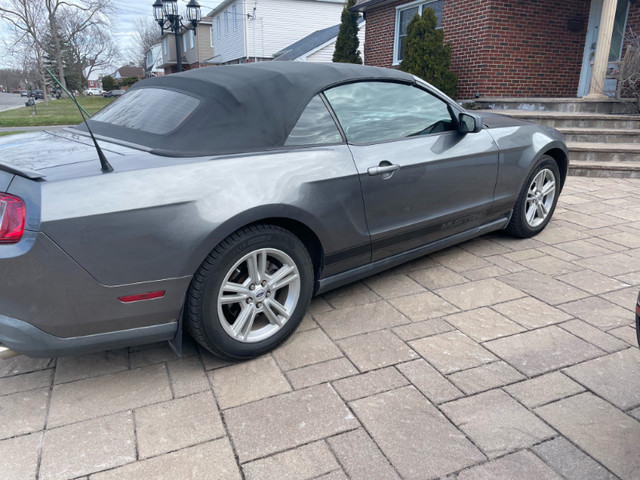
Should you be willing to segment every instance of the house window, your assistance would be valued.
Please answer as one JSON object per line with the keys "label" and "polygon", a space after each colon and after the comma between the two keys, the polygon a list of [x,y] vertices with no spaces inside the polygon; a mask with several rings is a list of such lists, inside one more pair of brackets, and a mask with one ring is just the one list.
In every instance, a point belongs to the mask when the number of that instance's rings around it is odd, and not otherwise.
{"label": "house window", "polygon": [[194,47],[194,30],[189,30],[189,34],[190,48],[193,49]]}
{"label": "house window", "polygon": [[183,48],[183,52],[186,52],[187,50],[187,32],[183,33],[182,38]]}
{"label": "house window", "polygon": [[230,12],[226,11],[224,13],[225,32],[225,34],[229,34],[229,13]]}
{"label": "house window", "polygon": [[163,52],[165,56],[168,54],[167,42],[167,38],[165,37],[163,40]]}
{"label": "house window", "polygon": [[438,19],[438,23],[437,28],[441,28],[442,14],[442,0],[434,0],[436,1],[416,2],[396,8],[396,23],[394,45],[394,65],[399,64],[402,60],[402,52],[407,32],[407,27],[412,18],[417,14],[421,16],[424,8],[432,8],[435,12]]}
{"label": "house window", "polygon": [[233,30],[236,31],[238,30],[237,8],[237,5],[233,5],[232,10],[233,26]]}
{"label": "house window", "polygon": [[214,28],[212,27],[210,27],[210,44],[212,48],[214,45]]}
{"label": "house window", "polygon": [[221,18],[217,16],[216,20],[217,34],[217,38],[220,39],[221,39],[222,32],[221,29]]}

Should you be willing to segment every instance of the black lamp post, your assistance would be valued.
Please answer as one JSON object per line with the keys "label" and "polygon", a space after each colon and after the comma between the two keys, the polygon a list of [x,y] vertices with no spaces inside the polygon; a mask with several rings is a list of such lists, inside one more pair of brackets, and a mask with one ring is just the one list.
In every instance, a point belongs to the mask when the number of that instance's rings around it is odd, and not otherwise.
{"label": "black lamp post", "polygon": [[[178,72],[182,72],[182,65],[179,38],[179,32],[181,27],[186,29],[190,26],[182,24],[182,18],[179,14],[178,9],[178,0],[155,0],[153,7],[155,20],[159,24],[162,33],[166,30],[174,32],[175,37],[177,60],[177,68]],[[201,19],[201,8],[196,0],[190,0],[187,5],[187,18],[196,34],[196,28]]]}

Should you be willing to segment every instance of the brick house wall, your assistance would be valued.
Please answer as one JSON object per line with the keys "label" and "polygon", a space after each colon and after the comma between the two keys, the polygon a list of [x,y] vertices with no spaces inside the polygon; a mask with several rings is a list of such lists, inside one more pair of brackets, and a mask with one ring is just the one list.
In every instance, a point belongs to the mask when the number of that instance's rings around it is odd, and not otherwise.
{"label": "brick house wall", "polygon": [[[450,43],[453,51],[452,68],[459,76],[458,99],[472,98],[477,94],[484,97],[518,96],[523,97],[575,97],[577,93],[591,0],[566,0],[560,8],[556,0],[511,0],[444,0],[442,24],[446,41]],[[392,68],[396,7],[411,2],[405,0],[366,11],[367,31],[365,46],[366,64]],[[640,1],[630,5],[628,26],[640,33]],[[582,29],[569,28],[569,21],[582,25]]]}

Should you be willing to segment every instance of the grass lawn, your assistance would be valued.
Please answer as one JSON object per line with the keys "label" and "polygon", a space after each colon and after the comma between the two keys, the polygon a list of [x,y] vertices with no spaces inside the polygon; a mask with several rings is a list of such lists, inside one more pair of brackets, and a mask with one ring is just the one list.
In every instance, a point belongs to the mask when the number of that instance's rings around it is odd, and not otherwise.
{"label": "grass lawn", "polygon": [[[50,100],[47,106],[42,103],[36,103],[37,114],[33,116],[31,107],[26,107],[0,112],[0,127],[40,126],[57,125],[74,125],[82,122],[82,118],[76,106],[70,98],[57,100]],[[87,112],[92,115],[113,101],[115,99],[98,96],[79,97],[78,101]]]}

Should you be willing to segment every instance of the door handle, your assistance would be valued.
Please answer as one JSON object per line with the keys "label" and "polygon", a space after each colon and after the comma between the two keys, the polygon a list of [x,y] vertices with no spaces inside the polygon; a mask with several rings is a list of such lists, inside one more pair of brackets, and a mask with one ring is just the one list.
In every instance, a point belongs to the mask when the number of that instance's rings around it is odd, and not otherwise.
{"label": "door handle", "polygon": [[386,162],[381,162],[380,166],[370,167],[368,169],[368,174],[371,176],[383,175],[386,179],[390,177],[392,173],[400,169],[400,165],[396,164],[391,164],[385,161]]}

